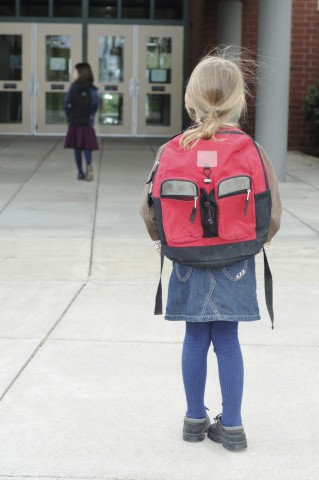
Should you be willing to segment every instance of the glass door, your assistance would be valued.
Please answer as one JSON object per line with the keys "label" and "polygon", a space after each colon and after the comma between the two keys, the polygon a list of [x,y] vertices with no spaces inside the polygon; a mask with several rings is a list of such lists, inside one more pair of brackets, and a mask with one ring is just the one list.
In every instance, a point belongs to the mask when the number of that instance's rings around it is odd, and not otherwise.
{"label": "glass door", "polygon": [[37,61],[36,66],[37,75],[36,92],[36,133],[64,133],[66,130],[66,121],[63,108],[65,96],[72,80],[72,72],[75,64],[82,61],[82,26],[73,24],[37,24],[36,29],[36,57]]}
{"label": "glass door", "polygon": [[100,100],[100,106],[96,120],[96,131],[103,135],[160,136],[169,136],[180,130],[182,122],[183,68],[183,27],[112,25],[88,25],[88,54],[95,78],[95,85],[99,88]]}
{"label": "glass door", "polygon": [[32,62],[31,50],[32,38],[32,30],[30,24],[13,23],[2,23],[0,33],[0,133],[31,133],[31,110],[32,80],[31,76]]}
{"label": "glass door", "polygon": [[[171,26],[95,25],[88,25],[88,60],[92,67],[100,97],[100,107],[97,114],[95,126],[98,134],[107,135],[152,136],[168,136],[180,130],[182,121],[183,81],[182,76],[183,54],[183,27]],[[46,24],[2,23],[0,35],[0,133],[19,133],[64,134],[66,130],[66,122],[63,108],[65,96],[72,80],[72,73],[74,65],[82,60],[82,24]]]}
{"label": "glass door", "polygon": [[171,135],[181,130],[183,101],[183,27],[153,26],[141,26],[139,28],[138,41],[139,49],[138,58],[139,96],[137,114],[137,135],[158,135],[162,136]]}
{"label": "glass door", "polygon": [[133,47],[132,40],[132,35],[133,27],[120,25],[89,25],[88,30],[88,56],[93,72],[95,79],[95,84],[99,91],[100,99],[100,104],[96,119],[96,131],[101,134],[118,135],[131,135],[132,129],[132,94],[130,90],[130,80],[132,76]]}

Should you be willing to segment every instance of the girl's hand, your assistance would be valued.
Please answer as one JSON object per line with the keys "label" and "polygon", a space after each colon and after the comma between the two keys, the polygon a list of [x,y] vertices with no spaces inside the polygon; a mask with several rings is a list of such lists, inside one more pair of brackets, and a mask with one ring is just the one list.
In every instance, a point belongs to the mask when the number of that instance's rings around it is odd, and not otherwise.
{"label": "girl's hand", "polygon": [[161,241],[159,240],[155,241],[153,241],[153,244],[156,250],[160,255],[161,253]]}

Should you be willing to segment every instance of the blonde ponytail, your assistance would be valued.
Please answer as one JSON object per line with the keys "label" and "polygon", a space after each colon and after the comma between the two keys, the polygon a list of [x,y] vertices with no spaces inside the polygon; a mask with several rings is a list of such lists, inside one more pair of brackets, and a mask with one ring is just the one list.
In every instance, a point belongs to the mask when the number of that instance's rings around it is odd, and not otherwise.
{"label": "blonde ponytail", "polygon": [[186,89],[185,100],[185,104],[189,115],[194,122],[194,125],[185,131],[180,141],[180,145],[185,149],[189,149],[201,139],[213,139],[217,131],[222,127],[237,127],[241,116],[246,109],[245,92],[245,85],[243,75],[236,63],[230,60],[217,56],[207,56],[196,66],[191,76]]}
{"label": "blonde ponytail", "polygon": [[201,138],[209,139],[212,138],[218,129],[220,125],[219,115],[217,110],[213,108],[209,111],[207,113],[202,119],[199,125],[199,131],[201,134]]}

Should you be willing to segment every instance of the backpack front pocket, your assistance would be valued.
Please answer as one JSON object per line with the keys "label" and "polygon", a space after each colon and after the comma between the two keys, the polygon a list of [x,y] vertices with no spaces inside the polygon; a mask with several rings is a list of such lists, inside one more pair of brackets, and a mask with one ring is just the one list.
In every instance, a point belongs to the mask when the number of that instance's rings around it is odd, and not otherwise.
{"label": "backpack front pocket", "polygon": [[252,185],[250,176],[235,176],[223,180],[219,183],[217,193],[218,209],[219,213],[218,222],[218,234],[221,239],[230,240],[242,239],[251,235],[255,229],[254,197],[251,194]]}
{"label": "backpack front pocket", "polygon": [[164,229],[167,242],[182,242],[193,241],[201,237],[203,233],[200,217],[197,206],[198,202],[198,189],[197,184],[189,180],[177,179],[169,179],[162,182],[160,191]]}

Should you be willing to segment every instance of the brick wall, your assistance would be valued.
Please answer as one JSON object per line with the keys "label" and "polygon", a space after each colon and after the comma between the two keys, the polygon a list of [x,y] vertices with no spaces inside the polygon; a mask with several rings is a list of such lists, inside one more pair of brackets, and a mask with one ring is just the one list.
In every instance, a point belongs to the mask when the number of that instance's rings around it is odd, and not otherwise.
{"label": "brick wall", "polygon": [[[288,148],[305,151],[310,151],[312,148],[312,140],[309,131],[309,125],[303,120],[303,100],[307,92],[308,87],[319,79],[319,13],[317,10],[317,0],[293,0],[292,23],[291,60],[290,85],[289,117],[288,140]],[[257,39],[258,35],[257,31],[258,17],[258,0],[243,0],[243,10],[242,43],[243,47],[248,48],[253,54],[258,50]],[[253,132],[254,127],[255,109],[252,104],[248,110],[248,122],[247,129]],[[252,93],[255,93],[254,86],[251,86]]]}
{"label": "brick wall", "polygon": [[[256,62],[257,58],[257,35],[258,13],[258,0],[243,0],[242,5],[242,47],[248,50],[250,58]],[[243,126],[246,132],[253,136],[254,136],[255,116],[255,106],[256,84],[255,80],[248,83],[248,89],[251,95],[252,96],[247,98],[247,120]],[[251,70],[252,78],[256,78],[256,66]]]}
{"label": "brick wall", "polygon": [[302,103],[309,86],[319,80],[319,13],[317,10],[317,0],[293,0],[292,38],[291,59],[290,96],[289,127],[289,148],[305,151],[311,150],[312,142],[309,132],[309,126],[303,119]]}
{"label": "brick wall", "polygon": [[[204,0],[189,0],[189,31],[188,50],[188,65],[187,78],[193,69],[202,57],[215,47],[217,42],[217,2]],[[189,127],[190,121],[186,111],[184,111],[183,128]]]}
{"label": "brick wall", "polygon": [[210,50],[216,46],[217,40],[217,1],[193,0],[189,0],[190,9],[189,10],[189,16],[190,20],[189,25],[189,73],[191,72],[202,56],[209,52]]}
{"label": "brick wall", "polygon": [[[307,92],[308,86],[319,80],[319,13],[317,9],[317,0],[293,0],[292,35],[291,62],[290,95],[289,115],[288,148],[293,149],[307,151],[311,150],[311,140],[309,132],[309,126],[303,119],[302,103]],[[217,1],[197,0],[190,0],[189,72],[194,67],[202,55],[212,47],[216,46],[217,38]],[[256,58],[257,47],[258,0],[242,0],[243,15],[242,32],[242,46],[250,51],[252,57]],[[244,126],[249,133],[254,134],[255,111],[254,98],[248,101],[248,120]],[[254,97],[255,93],[255,86],[251,83],[250,90]]]}

